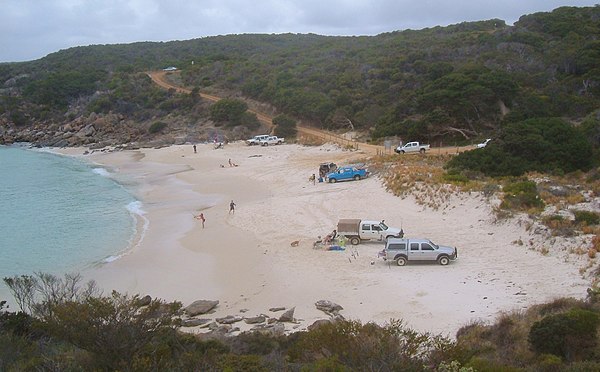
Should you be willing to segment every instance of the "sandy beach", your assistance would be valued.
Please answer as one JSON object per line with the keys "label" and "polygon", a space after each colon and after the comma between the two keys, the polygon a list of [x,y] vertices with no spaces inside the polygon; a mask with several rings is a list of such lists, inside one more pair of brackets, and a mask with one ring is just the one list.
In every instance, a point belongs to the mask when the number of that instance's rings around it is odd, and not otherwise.
{"label": "sandy beach", "polygon": [[[436,211],[420,206],[411,198],[401,199],[386,191],[377,175],[361,181],[313,185],[308,179],[321,162],[349,163],[367,156],[359,151],[345,151],[333,145],[313,146],[287,145],[264,147],[247,146],[243,143],[232,143],[216,151],[211,144],[198,144],[196,155],[190,145],[86,155],[86,159],[104,166],[132,185],[146,212],[140,223],[149,225],[140,241],[123,257],[84,272],[85,278],[96,280],[106,293],[111,290],[181,301],[185,306],[198,299],[220,300],[216,311],[203,317],[281,315],[268,310],[274,307],[295,308],[296,323],[286,323],[286,330],[304,329],[318,319],[328,317],[314,305],[317,300],[331,300],[344,308],[340,313],[346,318],[383,324],[391,319],[401,319],[416,330],[433,332],[453,337],[460,327],[474,321],[490,322],[502,312],[517,310],[562,296],[584,297],[589,283],[578,273],[583,259],[558,252],[545,255],[515,241],[530,241],[530,233],[514,219],[496,223],[489,202],[477,193],[455,195],[446,206]],[[315,250],[312,245],[316,238],[333,231],[339,218],[384,219],[389,226],[403,227],[408,237],[426,237],[439,244],[458,247],[458,259],[445,267],[436,264],[414,264],[398,267],[375,257],[383,247],[382,242],[368,242],[339,251]],[[206,216],[205,226],[192,216],[201,212]],[[228,213],[231,199],[236,203],[235,213]],[[82,155],[83,149],[69,149],[71,155]],[[228,158],[238,165],[229,167]],[[295,248],[289,244],[299,240]]]}

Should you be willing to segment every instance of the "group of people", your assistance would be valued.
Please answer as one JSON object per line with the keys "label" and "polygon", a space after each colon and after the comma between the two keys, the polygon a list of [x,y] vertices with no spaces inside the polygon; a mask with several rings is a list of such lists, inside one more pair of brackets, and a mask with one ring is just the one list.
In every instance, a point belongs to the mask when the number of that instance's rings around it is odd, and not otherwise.
{"label": "group of people", "polygon": [[317,249],[320,248],[325,248],[329,250],[345,250],[346,238],[342,235],[338,235],[337,230],[334,229],[331,233],[327,234],[322,240],[320,235],[318,238],[318,240],[313,243],[313,248]]}

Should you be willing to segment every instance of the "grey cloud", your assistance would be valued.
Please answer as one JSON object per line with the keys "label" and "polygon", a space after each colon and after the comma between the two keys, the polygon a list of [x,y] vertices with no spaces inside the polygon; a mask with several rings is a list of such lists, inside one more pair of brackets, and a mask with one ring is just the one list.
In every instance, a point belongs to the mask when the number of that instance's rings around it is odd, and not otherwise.
{"label": "grey cloud", "polygon": [[384,32],[407,29],[418,29],[461,22],[499,18],[511,23],[515,21],[523,14],[550,10],[560,6],[592,6],[600,0],[519,0],[500,1],[478,0],[296,0],[269,0],[252,2],[245,0],[87,0],[3,0],[3,7],[0,18],[0,61],[14,61],[35,59],[58,50],[80,45],[123,43],[139,41],[158,41],[181,40],[214,35],[252,33],[314,33],[328,35],[372,35]]}

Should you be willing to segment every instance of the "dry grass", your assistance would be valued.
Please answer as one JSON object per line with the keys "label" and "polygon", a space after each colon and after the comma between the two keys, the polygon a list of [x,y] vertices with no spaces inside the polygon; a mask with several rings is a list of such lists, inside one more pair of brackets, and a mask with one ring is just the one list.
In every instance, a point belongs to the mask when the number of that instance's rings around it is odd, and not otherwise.
{"label": "dry grass", "polygon": [[484,184],[478,181],[471,181],[463,177],[448,177],[443,168],[444,164],[451,158],[447,155],[437,156],[403,156],[393,155],[391,156],[382,156],[372,159],[371,167],[385,169],[382,175],[386,188],[395,195],[404,198],[413,195],[417,203],[435,210],[448,205],[452,196],[456,196],[461,192],[478,191],[483,190]]}

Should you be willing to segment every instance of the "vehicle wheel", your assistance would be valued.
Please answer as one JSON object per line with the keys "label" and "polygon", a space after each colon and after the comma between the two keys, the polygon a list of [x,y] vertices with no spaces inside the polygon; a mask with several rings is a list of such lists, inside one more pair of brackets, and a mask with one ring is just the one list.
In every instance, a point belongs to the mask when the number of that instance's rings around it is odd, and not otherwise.
{"label": "vehicle wheel", "polygon": [[358,245],[360,243],[360,239],[357,237],[353,237],[350,239],[350,243],[353,245]]}
{"label": "vehicle wheel", "polygon": [[385,237],[385,239],[386,241],[391,238],[395,238],[394,237],[393,235],[389,235]]}
{"label": "vehicle wheel", "polygon": [[356,175],[353,177],[355,181],[356,181],[360,180],[360,176],[358,175]]}
{"label": "vehicle wheel", "polygon": [[333,178],[329,178],[329,182],[332,183],[336,183],[337,180],[335,178],[331,179]]}
{"label": "vehicle wheel", "polygon": [[398,153],[403,154],[405,154],[405,152],[406,151],[402,150]]}
{"label": "vehicle wheel", "polygon": [[426,150],[423,148],[421,148],[420,151],[421,154],[424,154]]}
{"label": "vehicle wheel", "polygon": [[399,266],[405,266],[407,262],[407,259],[405,257],[401,256],[396,259],[396,264]]}
{"label": "vehicle wheel", "polygon": [[443,256],[438,259],[439,264],[443,266],[448,265],[450,261],[448,257],[447,256]]}

